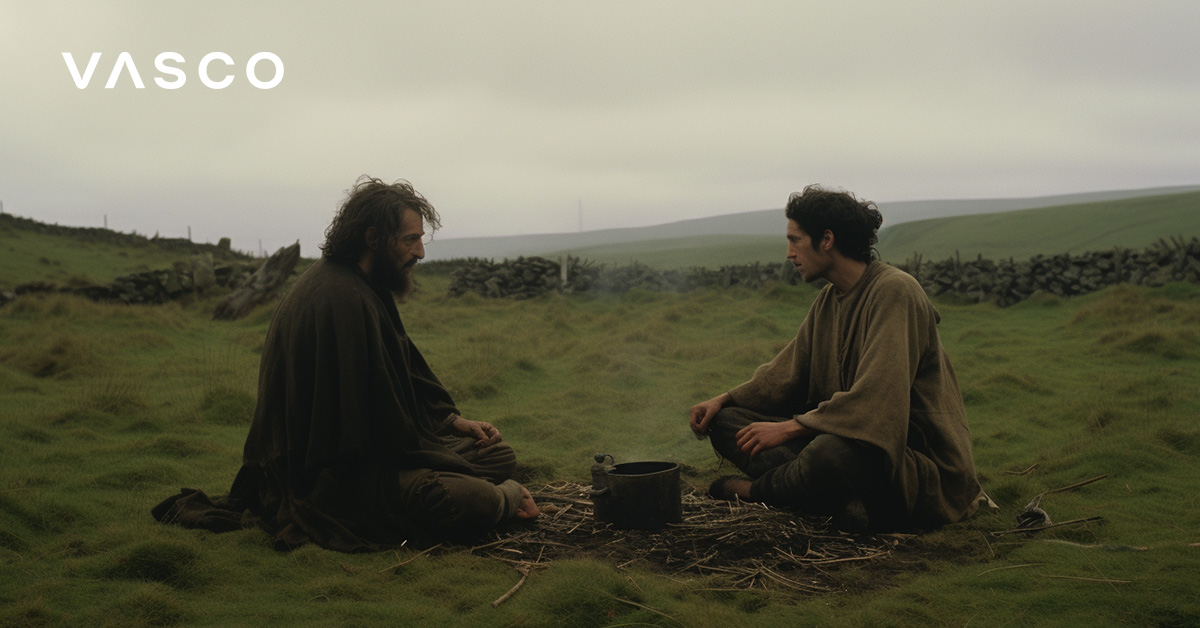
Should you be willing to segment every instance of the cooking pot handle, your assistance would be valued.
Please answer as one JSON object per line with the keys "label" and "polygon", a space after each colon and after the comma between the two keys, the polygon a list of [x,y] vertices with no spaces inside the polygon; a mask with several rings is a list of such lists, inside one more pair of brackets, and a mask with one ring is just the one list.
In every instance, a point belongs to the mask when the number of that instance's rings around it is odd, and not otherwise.
{"label": "cooking pot handle", "polygon": [[594,488],[590,490],[590,497],[593,499],[604,496],[608,495],[612,492],[610,487],[602,487],[604,488],[596,489]]}

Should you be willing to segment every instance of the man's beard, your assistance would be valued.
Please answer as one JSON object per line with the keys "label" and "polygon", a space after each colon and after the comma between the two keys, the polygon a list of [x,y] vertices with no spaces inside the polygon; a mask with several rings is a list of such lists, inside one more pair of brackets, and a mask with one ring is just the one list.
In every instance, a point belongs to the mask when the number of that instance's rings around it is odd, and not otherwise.
{"label": "man's beard", "polygon": [[404,300],[410,295],[415,286],[412,273],[413,268],[419,259],[415,257],[402,268],[398,270],[398,265],[391,250],[384,247],[381,256],[377,256],[371,270],[371,279],[380,286],[389,290],[399,299]]}

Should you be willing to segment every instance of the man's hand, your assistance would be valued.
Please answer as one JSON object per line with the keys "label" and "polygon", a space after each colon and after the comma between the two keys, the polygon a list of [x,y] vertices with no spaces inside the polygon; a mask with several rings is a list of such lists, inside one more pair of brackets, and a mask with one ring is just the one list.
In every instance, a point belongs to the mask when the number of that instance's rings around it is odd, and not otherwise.
{"label": "man's hand", "polygon": [[794,420],[788,420],[779,422],[755,422],[741,429],[737,434],[737,446],[752,458],[763,450],[780,445],[806,433],[810,430]]}
{"label": "man's hand", "polygon": [[689,414],[689,423],[692,430],[697,438],[702,438],[708,431],[709,424],[715,415],[732,399],[728,393],[723,394],[710,400],[699,403],[691,408]]}
{"label": "man's hand", "polygon": [[522,496],[516,511],[515,516],[520,519],[532,519],[537,517],[541,514],[539,509],[530,493],[526,488],[522,487]]}
{"label": "man's hand", "polygon": [[493,445],[501,441],[501,437],[499,431],[491,424],[486,422],[469,420],[457,415],[456,414],[450,426],[457,432],[465,436],[473,436],[477,439],[476,444],[481,447],[485,447]]}

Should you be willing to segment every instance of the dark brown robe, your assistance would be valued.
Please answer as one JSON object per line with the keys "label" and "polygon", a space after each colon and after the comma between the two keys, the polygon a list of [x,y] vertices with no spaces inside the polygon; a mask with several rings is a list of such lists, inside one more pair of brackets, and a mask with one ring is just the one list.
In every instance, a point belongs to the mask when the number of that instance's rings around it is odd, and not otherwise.
{"label": "dark brown robe", "polygon": [[358,267],[319,260],[299,278],[275,311],[261,356],[257,409],[244,446],[243,465],[228,496],[214,503],[201,493],[186,491],[156,507],[155,518],[208,528],[233,527],[228,511],[252,514],[257,523],[275,535],[282,549],[310,542],[339,551],[368,551],[403,540],[411,533],[411,517],[397,508],[397,472],[402,469],[428,469],[466,474],[500,483],[512,472],[469,461],[451,448],[457,440],[438,435],[457,411],[454,402],[406,334],[391,294],[374,286]]}
{"label": "dark brown robe", "polygon": [[871,262],[858,282],[846,294],[839,294],[832,285],[826,286],[815,299],[795,338],[770,362],[759,367],[749,381],[729,391],[736,405],[769,415],[790,416],[816,406],[796,419],[814,430],[861,441],[882,449],[886,457],[888,481],[896,497],[897,517],[912,524],[929,526],[958,521],[972,514],[982,493],[976,475],[965,409],[954,371],[941,343],[937,328],[940,317],[918,283],[907,273],[878,262]]}

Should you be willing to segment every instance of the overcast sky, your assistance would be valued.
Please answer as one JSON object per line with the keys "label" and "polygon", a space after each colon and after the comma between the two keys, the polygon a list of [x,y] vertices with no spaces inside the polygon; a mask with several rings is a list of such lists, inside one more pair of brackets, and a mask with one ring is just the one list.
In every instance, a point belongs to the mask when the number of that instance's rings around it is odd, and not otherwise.
{"label": "overcast sky", "polygon": [[[40,2],[0,0],[0,197],[5,212],[52,222],[136,231],[213,242],[225,235],[242,251],[272,250],[298,240],[310,258],[345,191],[360,174],[411,181],[443,214],[441,238],[571,231],[586,230],[657,223],[782,206],[788,194],[814,182],[845,188],[881,203],[904,200],[1015,197],[1200,183],[1200,1],[1129,0],[963,2],[392,2]],[[245,76],[246,61],[260,51],[277,55],[285,72],[272,89],[256,89]],[[211,63],[210,77],[234,76],[226,89],[210,89],[200,80],[199,61],[210,52],[225,52],[235,64]],[[186,82],[176,90],[157,86],[178,78],[155,68],[156,55],[178,52]],[[69,51],[82,74],[93,52],[102,53],[86,88],[78,87],[63,53]],[[111,90],[105,88],[121,52],[129,52],[145,89],[123,68]],[[254,66],[260,81],[271,80],[276,68],[267,60]]]}

